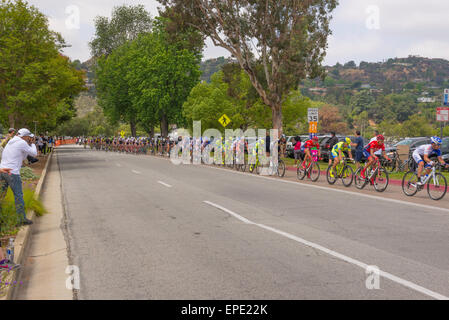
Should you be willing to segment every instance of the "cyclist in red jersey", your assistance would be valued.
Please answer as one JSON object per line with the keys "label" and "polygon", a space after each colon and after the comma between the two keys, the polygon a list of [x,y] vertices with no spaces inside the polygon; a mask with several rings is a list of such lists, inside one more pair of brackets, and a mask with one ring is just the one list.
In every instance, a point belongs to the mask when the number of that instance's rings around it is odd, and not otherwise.
{"label": "cyclist in red jersey", "polygon": [[386,154],[385,149],[384,140],[385,140],[383,135],[378,135],[376,140],[371,141],[367,146],[365,146],[363,153],[364,155],[368,160],[361,172],[361,175],[363,179],[365,179],[365,175],[366,169],[372,165],[378,158],[375,154],[378,150],[382,150],[382,154],[385,159],[389,161],[391,161]]}
{"label": "cyclist in red jersey", "polygon": [[312,161],[312,157],[311,152],[310,153],[311,148],[316,147],[318,151],[318,158],[322,157],[321,156],[320,150],[320,146],[318,142],[318,137],[313,137],[312,139],[305,142],[302,147],[304,154],[305,154],[304,159],[304,164],[307,164],[307,160],[308,160]]}

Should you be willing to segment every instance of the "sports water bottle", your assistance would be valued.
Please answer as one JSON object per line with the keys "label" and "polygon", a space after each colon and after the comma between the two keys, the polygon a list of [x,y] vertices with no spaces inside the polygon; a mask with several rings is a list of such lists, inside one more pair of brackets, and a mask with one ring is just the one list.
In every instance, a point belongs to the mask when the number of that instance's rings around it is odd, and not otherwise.
{"label": "sports water bottle", "polygon": [[7,258],[8,262],[14,262],[14,238],[10,238],[9,241],[9,243],[6,250],[7,255],[6,260]]}

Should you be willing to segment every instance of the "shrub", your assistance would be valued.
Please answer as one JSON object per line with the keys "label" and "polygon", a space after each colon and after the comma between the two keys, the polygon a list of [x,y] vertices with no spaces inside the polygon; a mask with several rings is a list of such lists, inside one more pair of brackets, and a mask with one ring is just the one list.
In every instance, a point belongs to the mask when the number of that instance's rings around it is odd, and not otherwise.
{"label": "shrub", "polygon": [[[9,189],[6,195],[1,204],[0,225],[0,236],[11,235],[18,233],[18,228],[16,226],[19,222],[15,207],[14,197],[12,191]],[[34,191],[25,187],[24,191],[24,195],[25,209],[27,213],[30,210],[34,210],[37,216],[41,216],[46,213],[46,211],[41,201],[34,198]]]}
{"label": "shrub", "polygon": [[40,177],[36,175],[35,175],[33,171],[30,167],[22,167],[20,171],[20,173],[22,180],[36,180]]}

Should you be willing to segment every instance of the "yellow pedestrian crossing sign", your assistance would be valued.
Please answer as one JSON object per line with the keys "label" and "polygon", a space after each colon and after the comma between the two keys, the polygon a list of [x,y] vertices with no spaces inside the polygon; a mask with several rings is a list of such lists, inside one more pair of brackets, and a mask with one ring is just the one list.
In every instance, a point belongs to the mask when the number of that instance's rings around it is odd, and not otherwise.
{"label": "yellow pedestrian crossing sign", "polygon": [[218,120],[223,127],[224,127],[228,126],[231,121],[229,117],[225,114]]}
{"label": "yellow pedestrian crossing sign", "polygon": [[120,133],[121,137],[124,138],[125,136],[125,132],[122,130]]}

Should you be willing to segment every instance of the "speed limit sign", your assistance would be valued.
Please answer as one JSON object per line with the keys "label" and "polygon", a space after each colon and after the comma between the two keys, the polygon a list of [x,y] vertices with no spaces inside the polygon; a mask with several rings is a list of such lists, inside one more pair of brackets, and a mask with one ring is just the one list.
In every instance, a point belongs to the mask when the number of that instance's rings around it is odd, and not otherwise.
{"label": "speed limit sign", "polygon": [[308,121],[309,123],[314,122],[318,122],[319,118],[319,115],[318,108],[308,108]]}

